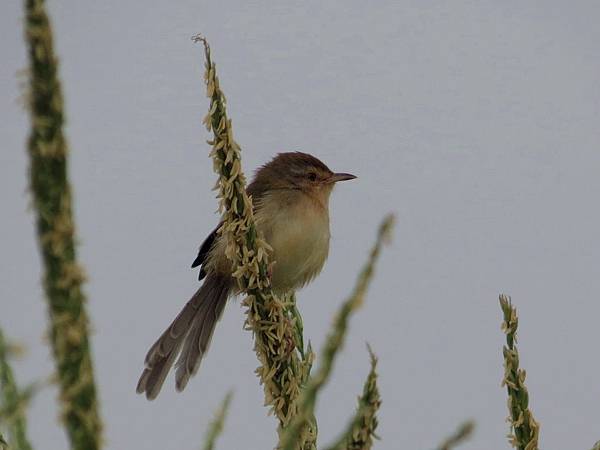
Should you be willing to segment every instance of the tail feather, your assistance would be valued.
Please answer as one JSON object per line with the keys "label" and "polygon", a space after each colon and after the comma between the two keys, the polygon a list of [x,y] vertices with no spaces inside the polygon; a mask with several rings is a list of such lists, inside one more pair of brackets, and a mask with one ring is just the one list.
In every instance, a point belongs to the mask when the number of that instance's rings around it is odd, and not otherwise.
{"label": "tail feather", "polygon": [[171,324],[151,347],[145,359],[145,368],[141,376],[136,389],[137,393],[146,393],[146,397],[151,400],[157,396],[172,365],[183,346],[180,358],[177,363],[177,389],[182,391],[190,377],[195,374],[198,369],[201,359],[206,352],[216,324],[222,313],[231,289],[231,283],[229,279],[210,274],[201,287],[187,303]]}
{"label": "tail feather", "polygon": [[178,391],[182,391],[191,377],[197,372],[203,357],[208,350],[217,321],[220,319],[229,293],[229,284],[223,284],[219,285],[215,283],[211,295],[216,301],[204,303],[199,309],[197,313],[197,317],[192,324],[184,345],[176,365],[176,387]]}
{"label": "tail feather", "polygon": [[141,375],[136,391],[138,393],[142,393],[146,392],[146,396],[149,400],[153,400],[159,394],[160,390],[178,352],[180,348],[178,348],[166,357],[159,360],[151,367],[146,367]]}

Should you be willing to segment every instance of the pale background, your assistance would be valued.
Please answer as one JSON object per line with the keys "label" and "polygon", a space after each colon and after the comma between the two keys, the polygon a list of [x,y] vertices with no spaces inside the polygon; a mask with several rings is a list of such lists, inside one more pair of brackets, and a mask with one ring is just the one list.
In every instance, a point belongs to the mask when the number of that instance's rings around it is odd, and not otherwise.
{"label": "pale background", "polygon": [[[335,310],[350,289],[383,214],[393,210],[398,218],[393,245],[385,251],[365,306],[352,320],[349,340],[318,406],[321,444],[329,442],[347,424],[368,369],[367,340],[380,356],[382,404],[379,449],[430,449],[467,417],[477,419],[477,433],[465,449],[506,449],[507,414],[502,372],[499,291],[511,294],[520,314],[520,349],[535,416],[541,423],[541,447],[548,449],[588,449],[600,436],[599,278],[600,106],[600,3],[596,1],[414,1],[392,2],[165,2],[49,2],[65,95],[81,262],[89,272],[89,309],[92,319],[94,357],[108,449],[198,449],[207,424],[227,389],[236,392],[220,449],[273,448],[275,423],[262,406],[263,394],[253,373],[257,363],[239,302],[229,304],[200,372],[183,394],[175,394],[172,376],[152,404],[134,392],[146,350],[197,287],[196,272],[189,269],[199,243],[216,223],[213,174],[201,120],[208,106],[202,81],[202,49],[189,36],[202,31],[210,40],[248,174],[278,151],[303,149],[320,157],[335,170],[357,173],[358,180],[338,186],[332,200],[332,242],[329,262],[319,279],[298,295],[307,335],[319,349]],[[21,2],[7,0],[0,8],[0,41],[2,261],[0,276],[0,324],[9,337],[26,344],[30,352],[14,366],[21,384],[49,375],[54,369],[43,337],[47,326],[31,212],[27,208],[26,114],[20,108],[17,72],[27,65],[21,26]],[[57,424],[56,391],[49,388],[35,398],[29,414],[30,435],[37,449],[65,449],[66,439]]]}

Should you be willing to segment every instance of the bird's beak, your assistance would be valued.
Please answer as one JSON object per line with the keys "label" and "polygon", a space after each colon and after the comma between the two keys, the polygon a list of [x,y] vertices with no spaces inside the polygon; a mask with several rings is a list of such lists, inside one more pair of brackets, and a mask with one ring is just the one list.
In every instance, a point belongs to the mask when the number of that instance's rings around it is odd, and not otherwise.
{"label": "bird's beak", "polygon": [[357,178],[355,175],[347,173],[334,173],[329,179],[330,183],[335,183],[340,181],[351,180]]}

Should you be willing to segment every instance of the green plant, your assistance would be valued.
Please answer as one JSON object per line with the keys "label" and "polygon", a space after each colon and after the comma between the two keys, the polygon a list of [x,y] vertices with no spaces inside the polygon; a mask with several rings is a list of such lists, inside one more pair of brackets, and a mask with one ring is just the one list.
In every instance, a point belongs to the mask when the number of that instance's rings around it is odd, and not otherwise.
{"label": "green plant", "polygon": [[[28,402],[33,392],[33,386],[23,391],[19,390],[16,384],[13,373],[8,361],[10,351],[3,334],[0,329],[0,424],[4,425],[7,429],[11,446],[14,450],[31,450],[31,446],[27,437],[27,426],[25,414],[25,410]],[[0,433],[0,449],[4,448],[8,448],[8,445]]]}
{"label": "green plant", "polygon": [[30,69],[29,78],[29,109],[31,120],[31,129],[28,146],[30,159],[30,185],[36,219],[38,241],[43,263],[43,284],[47,300],[50,320],[50,340],[56,365],[60,393],[62,417],[73,449],[94,450],[101,447],[101,421],[99,416],[88,334],[88,318],[85,307],[85,297],[82,287],[85,278],[83,270],[77,261],[74,218],[72,212],[72,198],[68,175],[68,148],[63,132],[64,117],[62,93],[58,73],[58,64],[54,54],[51,28],[43,0],[25,0],[25,34],[28,47]]}
{"label": "green plant", "polygon": [[212,423],[210,424],[206,434],[203,450],[214,450],[216,445],[216,441],[218,437],[223,431],[225,419],[227,414],[232,397],[232,392],[228,392],[219,408]]}
{"label": "green plant", "polygon": [[472,435],[475,425],[473,421],[467,421],[460,425],[454,433],[448,437],[439,445],[438,450],[450,450],[463,442],[468,439]]}
{"label": "green plant", "polygon": [[518,326],[518,319],[516,309],[512,305],[510,297],[503,294],[499,298],[504,317],[502,328],[506,335],[507,344],[503,349],[505,374],[502,383],[506,386],[508,394],[509,421],[511,425],[512,433],[509,437],[510,444],[519,450],[538,450],[539,426],[529,408],[529,395],[525,383],[526,371],[519,367],[519,356],[516,344],[516,334]]}

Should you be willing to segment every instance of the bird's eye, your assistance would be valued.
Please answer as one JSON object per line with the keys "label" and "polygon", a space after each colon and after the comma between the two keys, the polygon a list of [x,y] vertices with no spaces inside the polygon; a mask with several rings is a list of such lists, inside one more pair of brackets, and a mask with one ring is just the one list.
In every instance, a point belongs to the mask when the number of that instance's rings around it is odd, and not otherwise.
{"label": "bird's eye", "polygon": [[317,177],[316,173],[314,172],[310,172],[308,175],[308,179],[311,181],[316,181]]}

